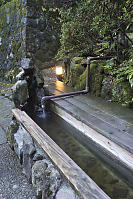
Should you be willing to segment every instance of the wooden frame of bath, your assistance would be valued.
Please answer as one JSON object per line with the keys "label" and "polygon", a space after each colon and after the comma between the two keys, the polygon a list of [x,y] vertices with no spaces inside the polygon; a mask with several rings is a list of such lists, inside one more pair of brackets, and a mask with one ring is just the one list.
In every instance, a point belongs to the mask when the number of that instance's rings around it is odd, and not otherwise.
{"label": "wooden frame of bath", "polygon": [[[60,100],[51,100],[51,102],[50,107],[52,112],[53,112],[59,116],[75,128],[78,129],[79,133],[76,137],[79,137],[82,141],[85,146],[89,148],[110,165],[121,175],[131,184],[132,184],[133,180],[133,153],[132,153],[116,143],[115,141],[108,138],[103,134],[99,131],[94,129],[94,127],[92,128],[90,124],[88,124],[85,120],[85,118],[80,118],[80,120],[75,116],[74,112],[71,108],[68,110],[64,107],[66,107],[66,102],[62,104]],[[72,113],[71,111],[73,111],[73,115]],[[126,141],[125,142],[127,145]]]}
{"label": "wooden frame of bath", "polygon": [[54,164],[67,180],[71,185],[81,199],[109,199],[110,197],[105,193],[103,191],[78,165],[62,150],[47,134],[31,119],[25,112],[18,109],[13,109],[12,111],[14,116],[16,117],[17,121],[19,121],[22,125],[30,134],[36,141],[48,156]]}

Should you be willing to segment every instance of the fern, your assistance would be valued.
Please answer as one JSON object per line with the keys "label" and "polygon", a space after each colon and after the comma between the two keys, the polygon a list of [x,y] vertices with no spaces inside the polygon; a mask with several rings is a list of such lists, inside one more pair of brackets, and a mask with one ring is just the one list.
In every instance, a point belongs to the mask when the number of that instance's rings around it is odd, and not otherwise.
{"label": "fern", "polygon": [[123,67],[121,68],[117,71],[118,73],[117,77],[117,81],[120,82],[128,80],[132,88],[133,88],[133,58],[129,59],[127,62],[127,60],[123,63]]}

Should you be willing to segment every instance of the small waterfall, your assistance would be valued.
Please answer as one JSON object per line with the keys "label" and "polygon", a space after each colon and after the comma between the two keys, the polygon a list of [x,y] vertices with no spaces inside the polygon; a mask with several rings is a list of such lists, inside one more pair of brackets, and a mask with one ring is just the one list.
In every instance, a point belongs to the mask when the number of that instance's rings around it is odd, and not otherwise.
{"label": "small waterfall", "polygon": [[41,105],[42,110],[40,114],[39,113],[39,117],[45,119],[46,117],[45,105],[43,105],[45,104]]}
{"label": "small waterfall", "polygon": [[45,105],[41,105],[41,107],[39,106],[35,112],[36,112],[36,115],[38,118],[45,119],[47,114],[46,115]]}

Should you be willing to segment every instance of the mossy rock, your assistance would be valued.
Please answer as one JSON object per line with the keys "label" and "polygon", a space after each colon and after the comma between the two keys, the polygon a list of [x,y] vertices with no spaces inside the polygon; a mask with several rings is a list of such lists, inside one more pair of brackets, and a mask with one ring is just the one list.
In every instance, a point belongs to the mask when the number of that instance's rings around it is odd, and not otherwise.
{"label": "mossy rock", "polygon": [[101,61],[102,62],[98,61],[100,62],[96,61],[92,61],[94,62],[91,62],[90,66],[90,70],[89,81],[90,91],[91,93],[97,95],[95,96],[100,96],[101,94],[102,83],[104,76],[104,66],[105,62]]}
{"label": "mossy rock", "polygon": [[130,85],[129,82],[123,82],[118,84],[116,81],[114,81],[112,91],[112,100],[115,102],[121,103],[125,106],[129,107],[133,107],[133,90]]}
{"label": "mossy rock", "polygon": [[82,65],[86,64],[86,58],[82,57],[74,57],[71,62],[71,63],[75,64],[79,64]]}
{"label": "mossy rock", "polygon": [[81,77],[77,78],[75,88],[78,90],[82,90],[86,88],[86,77],[87,69],[79,76]]}
{"label": "mossy rock", "polygon": [[82,57],[74,57],[71,62],[70,65],[70,76],[69,81],[70,85],[74,87],[74,88],[78,88],[80,87],[79,83],[80,85],[80,76],[84,73],[85,69],[86,59]]}
{"label": "mossy rock", "polygon": [[102,97],[108,100],[111,99],[112,99],[112,93],[113,81],[113,77],[111,76],[105,76],[103,79],[102,83],[101,96]]}

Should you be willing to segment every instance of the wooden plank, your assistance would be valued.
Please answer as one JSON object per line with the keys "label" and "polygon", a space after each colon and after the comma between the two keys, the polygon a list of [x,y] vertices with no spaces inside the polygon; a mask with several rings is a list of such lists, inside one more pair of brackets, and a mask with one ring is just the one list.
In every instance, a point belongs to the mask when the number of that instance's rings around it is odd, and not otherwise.
{"label": "wooden plank", "polygon": [[92,179],[71,159],[54,141],[36,124],[24,111],[20,111],[19,109],[13,109],[12,111],[17,120],[18,120],[31,135],[45,152],[49,157],[51,160],[62,173],[66,178],[71,185],[73,186],[75,190],[82,199],[109,199],[110,197],[104,193]]}
{"label": "wooden plank", "polygon": [[65,100],[69,102],[69,103],[74,105],[78,107],[84,111],[88,112],[91,115],[101,119],[102,121],[108,123],[106,124],[110,124],[113,128],[114,127],[118,129],[124,133],[125,133],[125,132],[130,134],[130,132],[133,136],[133,125],[124,120],[120,119],[117,117],[106,112],[103,111],[105,110],[100,109],[95,106],[96,107],[89,105],[91,104],[86,103],[82,98],[82,101],[77,100],[77,98],[76,97],[72,98],[72,97],[70,98],[66,98]]}
{"label": "wooden plank", "polygon": [[116,169],[126,178],[132,183],[133,181],[133,154],[129,152],[112,141],[96,131],[84,123],[84,121],[79,120],[72,115],[71,112],[66,111],[66,109],[63,109],[62,106],[61,106],[54,101],[52,104],[51,102],[51,109],[62,118],[71,125],[80,131],[79,135],[77,136],[82,137],[83,137],[85,141],[91,149],[97,153]]}
{"label": "wooden plank", "polygon": [[84,123],[88,126],[101,134],[114,142],[128,151],[132,153],[133,153],[133,136],[127,133],[122,131],[114,125],[114,126],[101,119],[100,117],[96,117],[96,116],[89,113],[89,110],[86,109],[86,111],[81,109],[80,106],[72,104],[65,99],[66,100],[59,99],[55,99],[50,101],[54,103],[54,104],[67,112],[75,118]]}

